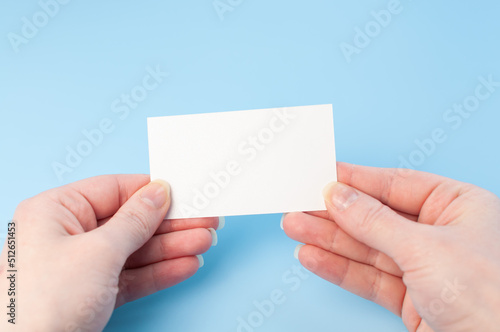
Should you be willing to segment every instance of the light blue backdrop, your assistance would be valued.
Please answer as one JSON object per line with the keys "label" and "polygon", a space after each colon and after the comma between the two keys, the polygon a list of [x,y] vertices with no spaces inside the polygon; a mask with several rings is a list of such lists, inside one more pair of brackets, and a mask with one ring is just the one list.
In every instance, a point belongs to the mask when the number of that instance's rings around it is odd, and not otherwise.
{"label": "light blue backdrop", "polygon": [[[499,157],[500,88],[481,88],[481,101],[474,97],[480,77],[500,81],[500,3],[496,1],[401,1],[397,7],[393,1],[303,1],[225,0],[217,2],[219,14],[211,1],[74,1],[44,9],[53,16],[41,13],[42,5],[52,0],[2,1],[0,7],[1,210],[0,219],[6,224],[19,201],[47,189],[90,176],[107,173],[148,173],[146,117],[153,116],[332,103],[334,108],[338,160],[376,166],[399,166],[403,157],[419,169],[471,182],[500,194]],[[189,281],[118,309],[105,331],[236,331],[238,319],[256,315],[254,301],[268,300],[273,289],[283,290],[287,300],[253,330],[259,331],[405,331],[400,319],[383,309],[307,273],[304,279],[290,280],[291,272],[298,264],[292,254],[296,244],[279,229],[279,215],[227,217],[227,227],[219,232],[219,244],[205,255],[205,266]],[[75,167],[58,178],[51,165],[65,162],[67,147],[75,149],[84,138],[82,131],[95,128],[107,117],[115,128]],[[134,108],[125,108],[118,99],[140,84],[148,69],[158,67],[170,74]],[[447,137],[424,155],[414,141],[424,142],[440,127]],[[459,117],[447,110],[465,101],[470,111]],[[392,9],[391,19],[380,10]],[[39,27],[29,27],[33,20]]]}

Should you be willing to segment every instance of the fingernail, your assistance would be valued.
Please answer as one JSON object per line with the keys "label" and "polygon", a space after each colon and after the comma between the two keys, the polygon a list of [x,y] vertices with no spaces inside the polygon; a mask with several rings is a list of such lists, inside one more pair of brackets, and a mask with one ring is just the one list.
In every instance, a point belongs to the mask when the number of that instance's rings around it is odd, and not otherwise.
{"label": "fingernail", "polygon": [[284,229],[284,228],[283,224],[284,218],[286,215],[286,213],[284,213],[281,218],[280,223],[280,227],[283,231]]}
{"label": "fingernail", "polygon": [[217,229],[218,230],[220,230],[224,228],[225,224],[225,217],[219,217],[219,223]]}
{"label": "fingernail", "polygon": [[204,266],[204,260],[202,255],[196,255],[197,259],[198,257],[199,264],[199,268],[200,268]]}
{"label": "fingernail", "polygon": [[169,198],[170,191],[170,187],[168,183],[164,181],[159,180],[155,180],[147,185],[143,190],[140,195],[141,199],[147,204],[155,208],[160,208],[164,206],[167,202]]}
{"label": "fingernail", "polygon": [[304,246],[304,244],[300,244],[298,245],[297,245],[294,251],[294,256],[297,260],[298,259],[300,258],[298,257],[300,249]]}
{"label": "fingernail", "polygon": [[210,231],[212,238],[212,246],[216,246],[218,242],[218,239],[217,234],[214,228],[208,228],[209,232]]}
{"label": "fingernail", "polygon": [[353,188],[344,184],[337,182],[332,182],[325,187],[323,191],[323,195],[326,202],[328,202],[332,204],[334,208],[340,212],[344,211],[352,205],[357,199],[359,195]]}

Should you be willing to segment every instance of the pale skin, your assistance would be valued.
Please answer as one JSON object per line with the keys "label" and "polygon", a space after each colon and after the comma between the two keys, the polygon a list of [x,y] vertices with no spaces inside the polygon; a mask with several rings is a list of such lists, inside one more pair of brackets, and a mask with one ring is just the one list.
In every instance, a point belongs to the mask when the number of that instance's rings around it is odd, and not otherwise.
{"label": "pale skin", "polygon": [[[495,331],[500,325],[500,319],[497,313],[500,306],[500,200],[493,194],[478,187],[423,172],[365,167],[338,163],[338,181],[325,187],[325,200],[328,211],[286,214],[283,221],[284,230],[291,238],[306,244],[297,252],[301,263],[319,276],[356,294],[378,303],[401,317],[410,331]],[[98,331],[104,328],[114,308],[178,283],[192,276],[200,266],[197,256],[209,249],[214,239],[211,230],[219,227],[219,218],[191,219],[164,221],[170,202],[169,185],[163,182],[149,183],[148,175],[117,175],[91,178],[45,192],[21,203],[14,214],[18,239],[17,266],[19,277],[17,281],[19,309],[15,331]],[[0,259],[0,289],[8,289],[7,251],[5,246]],[[2,331],[12,330],[12,326],[2,319],[0,325]],[[6,292],[0,292],[0,302],[7,303]]]}
{"label": "pale skin", "polygon": [[428,173],[406,170],[374,168],[338,163],[338,181],[327,186],[324,191],[327,212],[290,213],[283,217],[283,227],[288,236],[307,245],[298,248],[298,258],[304,266],[319,276],[353,293],[375,302],[400,316],[409,331],[425,332],[430,331],[452,332],[465,331],[498,331],[500,324],[500,217],[500,199],[492,193],[478,187]]}
{"label": "pale skin", "polygon": [[[23,202],[17,208],[13,219],[16,223],[17,249],[17,317],[15,326],[7,323],[6,316],[0,320],[0,331],[99,331],[103,329],[116,307],[174,285],[192,276],[200,266],[199,255],[207,251],[213,243],[213,230],[219,227],[219,218],[172,220],[163,220],[170,204],[170,189],[166,182],[150,182],[148,175],[112,175],[91,178],[45,192]],[[5,290],[9,288],[7,277],[7,251],[5,246],[0,259],[0,289]],[[7,292],[1,291],[0,296],[2,307],[8,302]]]}

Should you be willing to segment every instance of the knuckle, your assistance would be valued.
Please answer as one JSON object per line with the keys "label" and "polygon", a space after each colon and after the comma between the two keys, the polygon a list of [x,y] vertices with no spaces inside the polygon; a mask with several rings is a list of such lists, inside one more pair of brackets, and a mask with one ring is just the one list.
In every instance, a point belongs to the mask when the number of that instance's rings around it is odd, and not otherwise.
{"label": "knuckle", "polygon": [[340,228],[338,227],[334,227],[330,233],[328,239],[329,237],[328,244],[324,247],[326,248],[330,251],[332,252],[336,252],[338,247],[338,239],[340,231]]}
{"label": "knuckle", "polygon": [[376,267],[378,264],[380,256],[380,251],[377,250],[370,247],[368,251],[366,260],[368,263],[368,264]]}
{"label": "knuckle", "polygon": [[352,267],[351,264],[351,260],[346,260],[340,267],[339,265],[339,270],[336,274],[334,281],[333,279],[334,284],[335,284],[343,288],[347,287],[346,286],[345,283],[347,282],[349,278],[348,279],[349,272]]}
{"label": "knuckle", "polygon": [[383,219],[387,215],[388,211],[388,207],[382,204],[376,204],[370,208],[367,212],[361,219],[359,225],[362,232],[369,233],[376,226],[377,222]]}
{"label": "knuckle", "polygon": [[148,222],[148,219],[145,213],[135,210],[128,210],[122,212],[122,217],[137,233],[141,238],[149,235],[151,230],[151,226]]}
{"label": "knuckle", "polygon": [[382,194],[380,199],[382,203],[386,204],[390,202],[391,198],[391,195],[394,191],[395,182],[396,184],[402,177],[400,173],[399,175],[398,169],[388,170],[390,176],[386,176],[383,186]]}
{"label": "knuckle", "polygon": [[36,204],[35,200],[37,199],[33,197],[24,200],[20,202],[16,208],[16,214],[20,214],[29,213],[29,211],[31,211]]}
{"label": "knuckle", "polygon": [[159,239],[159,246],[160,254],[162,258],[167,258],[169,255],[169,249],[168,247],[169,241],[167,236],[160,236]]}
{"label": "knuckle", "polygon": [[16,210],[21,211],[29,209],[32,202],[33,198],[29,198],[20,202],[17,207]]}
{"label": "knuckle", "polygon": [[380,270],[376,270],[373,281],[371,284],[367,294],[368,294],[368,300],[373,301],[375,301],[378,297],[380,291],[382,279],[382,273]]}
{"label": "knuckle", "polygon": [[39,212],[41,207],[44,207],[46,204],[40,200],[40,197],[36,196],[24,200],[19,203],[16,208],[14,214],[13,219],[24,224],[28,224],[33,225],[39,224],[40,216]]}

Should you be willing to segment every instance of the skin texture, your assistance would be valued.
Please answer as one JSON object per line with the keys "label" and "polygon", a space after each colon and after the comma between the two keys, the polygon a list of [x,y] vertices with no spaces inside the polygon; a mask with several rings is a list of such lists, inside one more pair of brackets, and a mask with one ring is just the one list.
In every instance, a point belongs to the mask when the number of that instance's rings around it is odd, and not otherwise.
{"label": "skin texture", "polygon": [[[348,290],[383,306],[401,317],[410,331],[495,331],[500,324],[497,312],[500,307],[500,200],[490,192],[474,186],[434,175],[415,171],[373,168],[338,163],[339,183],[329,184],[324,193],[328,211],[286,214],[283,221],[284,230],[291,238],[307,244],[297,254],[304,266],[321,277]],[[115,307],[179,283],[193,275],[198,270],[199,262],[195,256],[208,250],[213,240],[209,228],[218,228],[218,218],[163,221],[170,203],[169,186],[165,183],[149,183],[148,175],[118,175],[91,178],[45,192],[21,203],[15,213],[17,239],[18,303],[17,331],[95,331],[103,329]],[[0,259],[0,289],[8,289],[7,274],[7,251],[5,246]],[[0,321],[0,330],[7,331],[12,329],[5,319]],[[7,303],[6,292],[0,292],[1,303]]]}
{"label": "skin texture", "polygon": [[[98,331],[103,329],[116,307],[174,285],[192,276],[199,269],[199,261],[196,256],[207,251],[212,244],[212,236],[208,228],[218,228],[219,218],[176,220],[163,220],[170,204],[170,188],[166,182],[150,182],[148,175],[111,175],[90,178],[42,193],[21,203],[15,211],[17,246],[17,317],[15,329],[2,318],[0,322],[0,331]],[[0,289],[8,290],[7,269],[7,251],[5,246],[0,259]],[[1,291],[0,296],[1,303],[8,303],[7,292]]]}
{"label": "skin texture", "polygon": [[374,168],[338,163],[338,181],[327,186],[324,192],[327,211],[303,213],[291,213],[284,216],[283,225],[286,234],[295,240],[307,244],[298,250],[298,258],[305,267],[319,276],[353,293],[375,302],[400,316],[409,331],[498,331],[500,302],[500,200],[496,195],[478,187],[435,175],[411,170]]}

